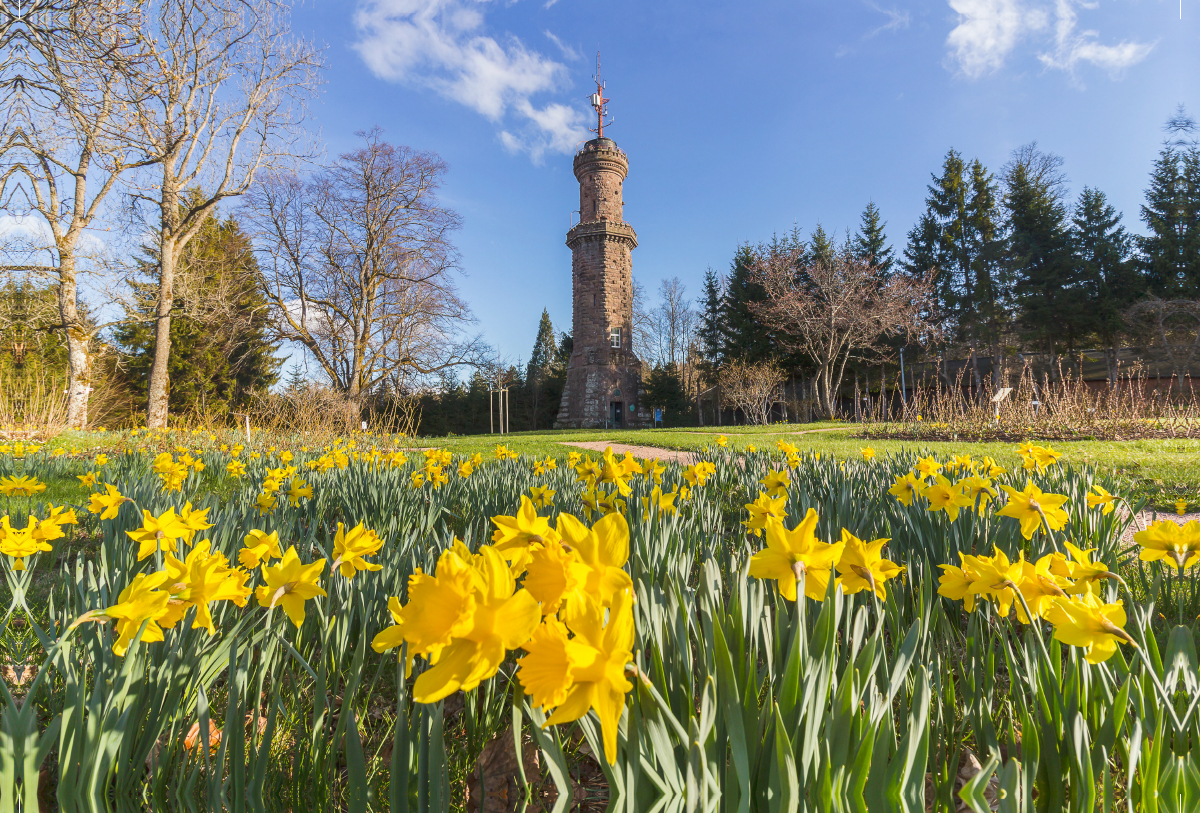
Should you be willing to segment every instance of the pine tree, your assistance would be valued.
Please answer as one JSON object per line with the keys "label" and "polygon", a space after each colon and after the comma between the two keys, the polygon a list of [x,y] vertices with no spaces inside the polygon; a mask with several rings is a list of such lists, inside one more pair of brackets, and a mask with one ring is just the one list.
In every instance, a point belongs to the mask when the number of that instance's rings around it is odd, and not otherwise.
{"label": "pine tree", "polygon": [[1151,233],[1138,241],[1142,256],[1142,269],[1152,293],[1165,298],[1194,298],[1200,296],[1200,148],[1196,144],[1197,125],[1181,108],[1167,124],[1168,137],[1152,170],[1150,185],[1146,192],[1146,204],[1141,207],[1142,219]]}
{"label": "pine tree", "polygon": [[1070,233],[1072,249],[1079,271],[1079,279],[1088,299],[1093,328],[1106,353],[1110,381],[1116,381],[1116,364],[1120,338],[1124,330],[1123,312],[1145,292],[1145,280],[1138,273],[1132,257],[1132,238],[1121,224],[1122,217],[1109,203],[1101,191],[1085,186],[1076,205]]}
{"label": "pine tree", "polygon": [[[269,342],[265,303],[256,285],[259,278],[249,239],[231,216],[223,221],[212,215],[205,220],[180,260],[171,330],[169,410],[179,415],[194,412],[219,414],[246,408],[255,394],[267,390],[277,382],[281,360],[274,355],[279,345]],[[144,399],[154,350],[154,298],[156,287],[152,282],[134,282],[137,301],[124,324],[113,332],[126,357],[125,366],[132,390]],[[157,256],[148,248],[139,261],[144,276],[152,279]],[[216,305],[207,298],[215,291],[221,294]]]}
{"label": "pine tree", "polygon": [[852,249],[854,256],[877,267],[885,279],[890,275],[895,259],[893,250],[888,243],[885,231],[886,224],[882,220],[878,207],[871,200],[862,213],[860,226],[852,241]]}

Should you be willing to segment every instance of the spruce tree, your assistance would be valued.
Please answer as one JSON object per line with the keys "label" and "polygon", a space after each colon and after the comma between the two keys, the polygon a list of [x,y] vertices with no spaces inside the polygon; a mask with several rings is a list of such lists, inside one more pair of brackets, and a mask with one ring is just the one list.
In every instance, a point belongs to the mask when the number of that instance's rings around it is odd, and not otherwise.
{"label": "spruce tree", "polygon": [[825,231],[819,222],[811,234],[808,242],[807,261],[812,262],[827,261],[833,257],[837,250],[833,240]]}
{"label": "spruce tree", "polygon": [[702,370],[710,379],[723,360],[724,338],[724,282],[710,266],[705,272],[701,298],[701,312],[696,334],[699,345]]}
{"label": "spruce tree", "polygon": [[738,248],[733,261],[722,306],[723,328],[722,360],[735,359],[751,362],[757,362],[772,357],[774,352],[769,333],[764,327],[754,310],[754,305],[765,300],[765,291],[753,279],[754,268],[758,258],[754,249],[747,243]]}
{"label": "spruce tree", "polygon": [[1100,190],[1085,187],[1075,207],[1070,233],[1072,249],[1079,271],[1079,278],[1091,311],[1091,321],[1098,340],[1105,351],[1110,381],[1115,381],[1120,338],[1124,330],[1123,312],[1145,292],[1145,280],[1138,273],[1132,257],[1132,238],[1120,223],[1122,218]]}
{"label": "spruce tree", "polygon": [[878,207],[870,200],[862,213],[860,226],[852,241],[852,250],[855,257],[871,264],[878,268],[882,277],[886,279],[890,274],[895,261],[894,252],[888,243],[885,231],[886,224],[882,220]]}
{"label": "spruce tree", "polygon": [[532,428],[536,430],[540,426],[548,425],[552,418],[549,414],[551,407],[557,412],[557,403],[551,404],[551,399],[546,397],[546,385],[552,373],[553,366],[557,353],[554,330],[547,309],[543,309],[533,348],[526,372],[526,383],[530,393],[530,411]]}
{"label": "spruce tree", "polygon": [[1141,208],[1142,219],[1150,233],[1138,240],[1142,256],[1142,267],[1151,293],[1166,298],[1200,298],[1200,148],[1196,143],[1197,125],[1181,108],[1167,123],[1168,137],[1153,167],[1145,204]]}
{"label": "spruce tree", "polygon": [[1005,170],[1005,206],[1008,217],[1008,236],[1005,254],[1006,266],[1013,279],[1019,321],[1027,337],[1051,356],[1052,363],[1061,348],[1078,349],[1083,338],[1092,328],[1093,303],[1089,302],[1080,278],[1080,268],[1072,254],[1065,206],[1061,198],[1062,180],[1058,170],[1061,159],[1041,153],[1032,144],[1019,150]]}
{"label": "spruce tree", "polygon": [[[966,344],[970,349],[999,358],[1000,338],[1004,328],[1007,287],[998,269],[1001,250],[998,206],[994,179],[978,159],[968,163],[952,148],[944,159],[941,175],[934,175],[928,189],[926,214],[910,234],[905,267],[910,270],[935,259],[938,270],[936,285],[938,301],[950,339]],[[981,383],[977,358],[975,366],[976,384]],[[936,233],[939,242],[935,250],[929,243]]]}

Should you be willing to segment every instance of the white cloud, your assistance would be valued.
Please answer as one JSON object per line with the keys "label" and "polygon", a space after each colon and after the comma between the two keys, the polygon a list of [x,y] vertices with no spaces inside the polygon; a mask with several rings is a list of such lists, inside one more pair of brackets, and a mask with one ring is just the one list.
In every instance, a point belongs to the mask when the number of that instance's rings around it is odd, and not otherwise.
{"label": "white cloud", "polygon": [[547,29],[544,33],[547,38],[549,38],[560,51],[565,59],[572,61],[577,61],[582,58],[581,54],[574,48],[564,43]]}
{"label": "white cloud", "polygon": [[977,77],[999,68],[1023,35],[1044,29],[1048,23],[1048,17],[1043,10],[1027,7],[1019,0],[950,0],[949,4],[959,15],[959,25],[949,33],[947,44],[963,73],[971,77]]}
{"label": "white cloud", "polygon": [[[1076,33],[1077,15],[1072,0],[1058,0],[1056,6],[1055,47],[1053,53],[1040,53],[1039,58],[1046,66],[1072,71],[1079,62],[1088,62],[1115,74],[1143,60],[1153,50],[1154,44],[1141,43],[1127,40],[1115,45],[1104,45],[1097,42],[1099,35],[1094,29]],[[1095,3],[1079,2],[1082,7],[1090,9],[1095,7]]]}
{"label": "white cloud", "polygon": [[958,23],[946,39],[950,55],[962,73],[973,79],[998,70],[1018,45],[1026,41],[1036,42],[1043,50],[1039,55],[1040,61],[1048,67],[1071,71],[1081,62],[1087,62],[1116,73],[1144,59],[1155,46],[1128,40],[1111,46],[1098,42],[1099,34],[1096,30],[1076,31],[1078,15],[1075,8],[1096,9],[1097,3],[1084,0],[949,0],[949,5],[958,15]]}
{"label": "white cloud", "polygon": [[872,2],[867,2],[868,7],[888,17],[889,21],[865,34],[864,39],[870,38],[887,31],[896,31],[909,28],[911,21],[910,11],[897,8],[884,8]]}
{"label": "white cloud", "polygon": [[[566,86],[569,78],[566,66],[526,47],[518,38],[509,36],[503,42],[482,33],[484,22],[483,6],[488,0],[364,0],[354,17],[361,39],[354,45],[372,72],[383,78],[433,89],[441,95],[466,106],[492,120],[510,124],[499,137],[506,148],[530,153],[536,161],[546,150],[568,152],[587,135],[582,111],[554,102],[538,108],[530,98]],[[507,120],[513,115],[519,118],[514,123]]]}

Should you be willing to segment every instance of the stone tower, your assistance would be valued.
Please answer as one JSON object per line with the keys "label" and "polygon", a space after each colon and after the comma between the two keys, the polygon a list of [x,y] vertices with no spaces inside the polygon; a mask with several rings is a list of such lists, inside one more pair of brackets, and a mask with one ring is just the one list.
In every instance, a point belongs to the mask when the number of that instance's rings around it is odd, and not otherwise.
{"label": "stone tower", "polygon": [[585,143],[574,157],[574,173],[580,185],[580,222],[568,231],[566,243],[572,252],[573,300],[573,345],[556,428],[625,427],[649,425],[650,417],[640,398],[641,364],[632,351],[632,303],[631,251],[638,245],[635,230],[623,221],[622,185],[628,171],[628,156],[603,134],[606,99],[602,98],[603,86],[597,76],[597,92],[590,98],[598,117],[597,137]]}

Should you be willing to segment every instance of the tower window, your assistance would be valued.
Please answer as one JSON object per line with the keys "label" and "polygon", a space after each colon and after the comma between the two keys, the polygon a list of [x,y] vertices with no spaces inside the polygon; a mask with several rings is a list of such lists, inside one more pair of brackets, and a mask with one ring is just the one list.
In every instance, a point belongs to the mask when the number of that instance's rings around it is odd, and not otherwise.
{"label": "tower window", "polygon": [[610,346],[614,348],[621,348],[621,327],[613,327],[610,332]]}

